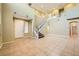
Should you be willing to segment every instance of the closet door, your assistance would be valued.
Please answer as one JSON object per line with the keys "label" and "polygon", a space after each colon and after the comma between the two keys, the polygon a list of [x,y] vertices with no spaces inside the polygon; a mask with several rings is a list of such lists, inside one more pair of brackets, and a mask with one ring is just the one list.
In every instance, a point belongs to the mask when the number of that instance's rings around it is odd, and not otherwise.
{"label": "closet door", "polygon": [[24,35],[24,21],[23,20],[19,20],[15,19],[15,38],[23,37]]}

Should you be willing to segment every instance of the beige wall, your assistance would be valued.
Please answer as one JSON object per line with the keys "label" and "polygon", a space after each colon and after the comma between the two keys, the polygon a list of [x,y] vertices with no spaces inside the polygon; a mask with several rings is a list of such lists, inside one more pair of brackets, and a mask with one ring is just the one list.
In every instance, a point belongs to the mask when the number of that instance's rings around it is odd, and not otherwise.
{"label": "beige wall", "polygon": [[32,35],[32,21],[29,21],[28,24],[28,32],[31,37]]}
{"label": "beige wall", "polygon": [[1,18],[1,2],[0,5],[0,45],[2,41],[2,29]]}
{"label": "beige wall", "polygon": [[[34,15],[34,10],[28,6],[28,3],[12,3],[8,4],[12,7],[12,11],[17,13],[15,14],[17,15],[13,15],[16,16],[26,18],[27,15],[31,20],[32,18],[32,22],[31,23],[29,22],[30,25],[28,25],[29,27],[29,33],[30,31],[29,35],[31,33],[32,35],[33,29],[34,25],[33,27]],[[28,36],[27,32],[26,34],[25,32],[26,36]],[[32,25],[32,26],[31,27],[31,25]],[[31,29],[32,29],[32,30],[31,31]]]}
{"label": "beige wall", "polygon": [[2,4],[2,19],[3,31],[3,42],[6,42],[14,40],[14,30],[13,25],[14,27],[13,22],[13,15],[11,6],[8,4]]}
{"label": "beige wall", "polygon": [[[27,15],[31,17],[31,19],[33,15],[31,7],[30,9],[27,4],[13,4],[9,3],[11,4],[7,3],[6,4],[2,4],[2,6],[3,12],[2,10],[3,16],[2,14],[3,22],[2,20],[3,28],[3,42],[6,42],[16,40],[14,39],[15,37],[14,25],[13,18],[13,14],[14,16],[13,12],[17,12],[16,13],[19,17],[23,16],[23,17]],[[29,28],[29,32],[31,32],[28,34],[32,34],[32,22],[29,22],[29,26],[28,24]],[[28,7],[28,8],[27,9],[27,7]],[[27,10],[27,11],[26,12],[26,10]]]}
{"label": "beige wall", "polygon": [[73,8],[67,9],[62,13],[60,17],[55,18],[51,17],[50,22],[50,33],[52,33],[58,35],[69,36],[69,21],[67,19],[78,17],[79,17],[79,4],[78,4]]}
{"label": "beige wall", "polygon": [[0,25],[1,23],[1,2],[0,4]]}

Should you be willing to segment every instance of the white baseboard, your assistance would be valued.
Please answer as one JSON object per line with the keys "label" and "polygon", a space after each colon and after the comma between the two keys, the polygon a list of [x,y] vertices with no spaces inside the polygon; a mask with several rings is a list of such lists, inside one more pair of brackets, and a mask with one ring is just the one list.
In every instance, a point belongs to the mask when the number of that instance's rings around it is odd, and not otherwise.
{"label": "white baseboard", "polygon": [[63,38],[70,38],[68,37],[70,36],[66,35],[54,34],[51,33],[50,35],[50,33],[45,36],[51,35]]}

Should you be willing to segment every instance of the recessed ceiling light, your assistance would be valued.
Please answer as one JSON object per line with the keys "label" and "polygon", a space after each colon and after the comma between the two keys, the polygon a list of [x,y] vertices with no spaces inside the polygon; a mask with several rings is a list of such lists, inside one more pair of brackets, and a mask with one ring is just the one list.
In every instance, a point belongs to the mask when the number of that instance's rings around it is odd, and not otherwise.
{"label": "recessed ceiling light", "polygon": [[29,3],[27,4],[30,6],[33,4]]}

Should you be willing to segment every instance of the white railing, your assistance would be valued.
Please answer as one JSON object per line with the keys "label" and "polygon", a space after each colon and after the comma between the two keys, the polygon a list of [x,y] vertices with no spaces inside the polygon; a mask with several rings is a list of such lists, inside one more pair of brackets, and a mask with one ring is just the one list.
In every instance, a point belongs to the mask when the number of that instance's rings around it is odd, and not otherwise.
{"label": "white railing", "polygon": [[34,27],[34,32],[36,39],[39,39],[39,32],[40,32],[48,25],[48,21],[47,20],[43,20],[38,26],[39,27]]}
{"label": "white railing", "polygon": [[39,29],[39,33],[40,32],[48,25],[47,21],[45,21]]}
{"label": "white railing", "polygon": [[35,38],[38,39],[39,39],[38,30],[35,26],[34,30]]}

